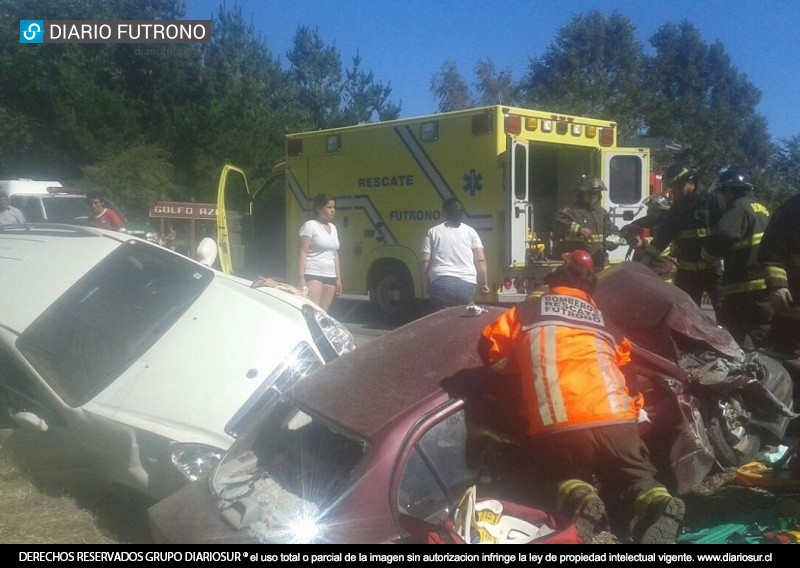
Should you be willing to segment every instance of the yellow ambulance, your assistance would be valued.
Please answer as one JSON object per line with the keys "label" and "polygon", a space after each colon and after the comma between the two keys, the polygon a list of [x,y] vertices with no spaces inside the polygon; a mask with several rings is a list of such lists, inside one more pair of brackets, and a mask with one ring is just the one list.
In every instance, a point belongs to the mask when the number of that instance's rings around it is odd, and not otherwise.
{"label": "yellow ambulance", "polygon": [[[386,316],[403,314],[418,300],[427,296],[417,254],[427,229],[444,221],[441,204],[451,196],[460,199],[466,212],[465,222],[477,229],[485,248],[493,297],[480,301],[511,302],[521,301],[561,259],[552,253],[552,218],[559,209],[574,203],[576,183],[584,173],[601,177],[610,190],[602,195],[602,203],[620,228],[644,213],[641,202],[649,193],[649,150],[617,147],[617,125],[610,121],[498,105],[406,119],[286,135],[285,162],[277,166],[265,184],[251,195],[243,171],[228,165],[221,176],[218,198],[218,241],[223,270],[249,276],[264,275],[291,281],[295,277],[298,258],[300,225],[311,217],[311,203],[316,193],[328,193],[336,198],[343,295],[368,299]],[[612,262],[623,260],[625,246],[610,253]]]}

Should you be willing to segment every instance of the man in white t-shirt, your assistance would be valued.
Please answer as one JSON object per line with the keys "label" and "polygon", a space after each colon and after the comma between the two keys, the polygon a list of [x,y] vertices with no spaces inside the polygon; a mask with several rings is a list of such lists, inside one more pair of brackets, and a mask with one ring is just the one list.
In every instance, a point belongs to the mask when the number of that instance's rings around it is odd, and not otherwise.
{"label": "man in white t-shirt", "polygon": [[428,282],[428,294],[435,310],[454,305],[465,305],[471,302],[478,288],[483,296],[490,292],[487,275],[487,266],[482,241],[474,228],[462,223],[464,212],[462,205],[455,197],[446,200],[443,207],[446,221],[429,229],[420,248],[422,271]]}
{"label": "man in white t-shirt", "polygon": [[3,191],[0,195],[0,224],[14,224],[25,223],[26,220],[22,212],[17,208],[11,205],[8,195]]}

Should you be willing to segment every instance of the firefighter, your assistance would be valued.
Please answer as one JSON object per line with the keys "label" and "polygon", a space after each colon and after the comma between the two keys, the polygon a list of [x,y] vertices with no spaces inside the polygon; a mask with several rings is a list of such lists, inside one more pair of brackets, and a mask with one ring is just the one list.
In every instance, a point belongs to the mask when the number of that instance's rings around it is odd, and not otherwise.
{"label": "firefighter", "polygon": [[774,313],[766,341],[768,346],[782,353],[791,355],[796,358],[800,355],[800,303],[800,259],[800,193],[781,204],[769,220],[758,250],[758,258],[764,267],[770,298]]}
{"label": "firefighter", "polygon": [[[647,245],[651,242],[658,227],[671,206],[669,199],[664,194],[655,194],[647,197],[641,204],[646,207],[646,215],[623,227],[620,231],[620,235],[629,244],[629,249],[626,255],[626,260],[640,261],[645,258]],[[652,270],[667,282],[672,283],[676,269],[676,260],[670,256],[672,248],[668,248],[663,254],[651,260],[648,264]]]}
{"label": "firefighter", "polygon": [[593,534],[608,527],[606,507],[593,483],[596,476],[604,495],[615,496],[630,514],[631,535],[637,543],[673,543],[686,512],[684,502],[670,495],[666,488],[655,480],[656,470],[640,437],[637,424],[642,398],[631,396],[623,370],[630,359],[631,345],[608,328],[592,297],[596,284],[595,272],[576,262],[567,262],[544,278],[548,288],[543,295],[518,304],[485,327],[479,340],[478,351],[484,363],[500,371],[501,376],[496,379],[498,399],[513,401],[524,439],[524,448],[534,468],[541,469],[536,478],[543,480],[559,512],[572,517],[585,541]]}
{"label": "firefighter", "polygon": [[674,202],[659,224],[659,229],[645,249],[645,254],[641,261],[645,264],[662,262],[667,249],[671,245],[678,265],[674,280],[675,285],[687,293],[697,304],[701,306],[704,293],[708,295],[715,310],[719,307],[719,282],[721,267],[719,263],[708,263],[701,258],[701,249],[712,228],[722,216],[723,204],[720,196],[701,187],[698,169],[678,163],[671,166],[666,170],[664,178]]}
{"label": "firefighter", "polygon": [[[588,270],[593,271],[595,267],[592,257],[587,251],[580,249],[569,253],[563,253],[562,258],[565,264],[574,264],[582,267]],[[550,289],[546,284],[542,284],[535,288],[528,294],[527,299],[531,299],[540,297],[546,293]]]}
{"label": "firefighter", "polygon": [[557,242],[556,254],[568,253],[577,250],[585,250],[591,254],[597,271],[601,269],[608,263],[608,252],[617,248],[619,230],[614,224],[608,212],[599,204],[602,192],[607,191],[606,185],[600,178],[592,176],[582,176],[577,185],[575,204],[556,213],[553,222],[554,237]]}
{"label": "firefighter", "polygon": [[759,246],[769,219],[769,211],[764,205],[757,201],[753,194],[753,187],[744,171],[731,167],[719,175],[716,192],[721,195],[725,204],[724,214],[703,244],[701,258],[711,264],[722,259],[723,271],[721,282],[721,302],[717,315],[717,322],[725,327],[743,348],[751,350],[763,345],[773,311],[770,302],[764,268],[758,261]]}

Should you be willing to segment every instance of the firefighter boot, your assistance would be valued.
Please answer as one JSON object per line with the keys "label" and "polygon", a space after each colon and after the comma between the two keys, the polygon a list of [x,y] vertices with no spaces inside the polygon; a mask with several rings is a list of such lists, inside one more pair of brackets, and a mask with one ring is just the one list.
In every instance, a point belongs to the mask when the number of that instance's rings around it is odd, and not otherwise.
{"label": "firefighter boot", "polygon": [[576,526],[577,531],[583,543],[590,543],[594,535],[601,531],[609,529],[605,506],[592,484],[576,479],[570,479],[559,484],[557,495],[557,510],[566,516],[570,517]]}
{"label": "firefighter boot", "polygon": [[635,543],[646,544],[669,544],[674,543],[683,522],[685,511],[685,504],[681,499],[671,496],[665,487],[655,487],[639,495],[636,499],[634,507],[634,516],[631,533]]}

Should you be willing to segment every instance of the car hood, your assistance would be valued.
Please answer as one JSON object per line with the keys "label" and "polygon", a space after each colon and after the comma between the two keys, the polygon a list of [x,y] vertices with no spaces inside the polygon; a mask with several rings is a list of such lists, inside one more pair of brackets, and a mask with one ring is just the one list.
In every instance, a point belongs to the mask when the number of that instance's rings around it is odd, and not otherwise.
{"label": "car hood", "polygon": [[248,282],[220,275],[172,328],[106,389],[83,407],[87,411],[182,442],[206,443],[225,449],[234,441],[225,431],[225,425],[270,376],[273,371],[300,342],[306,342],[316,351],[311,335],[300,308],[307,301],[276,290],[251,290]]}

